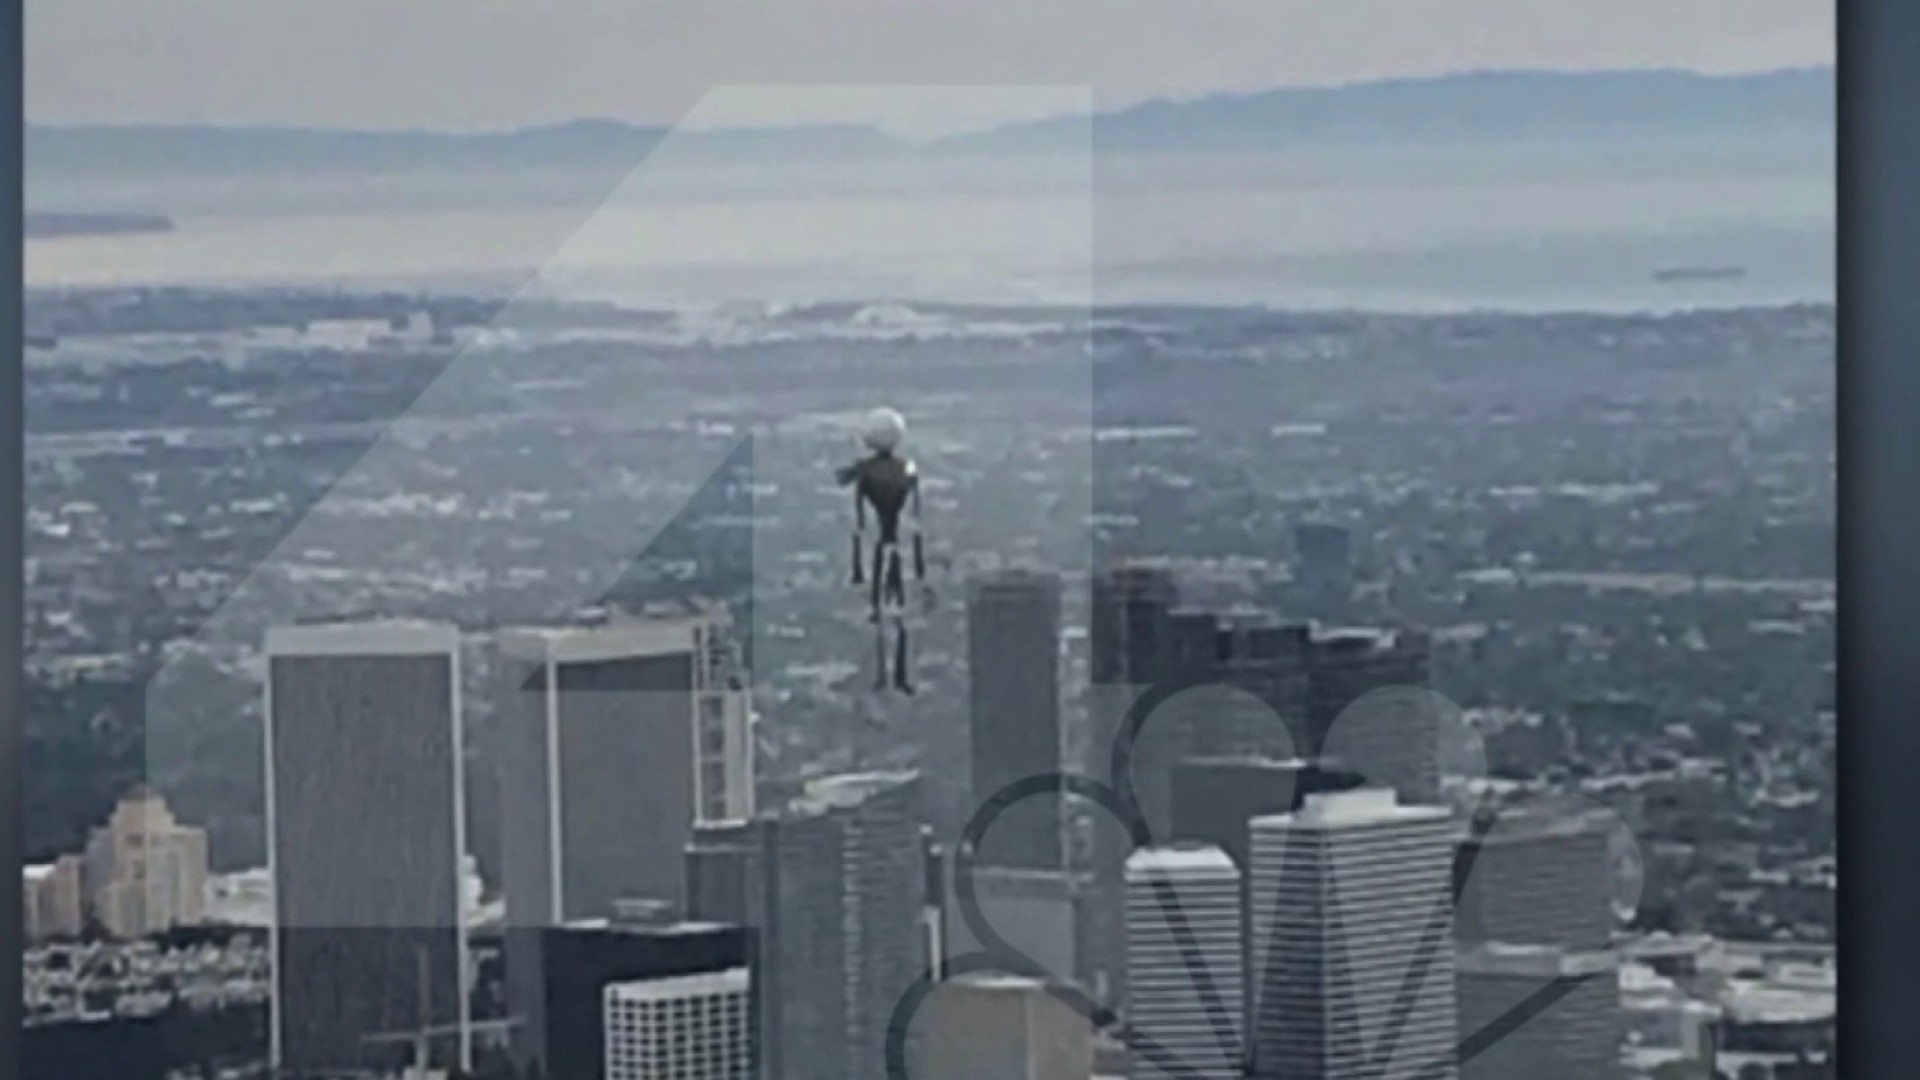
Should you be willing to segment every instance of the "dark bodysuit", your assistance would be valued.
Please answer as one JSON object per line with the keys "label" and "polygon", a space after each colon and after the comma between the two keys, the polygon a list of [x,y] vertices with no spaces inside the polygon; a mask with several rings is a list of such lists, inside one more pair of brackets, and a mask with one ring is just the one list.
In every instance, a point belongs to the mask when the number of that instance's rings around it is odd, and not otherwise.
{"label": "dark bodysuit", "polygon": [[[871,590],[872,618],[878,627],[884,605],[891,602],[897,614],[904,611],[906,599],[900,540],[901,517],[910,502],[919,513],[918,473],[913,463],[888,451],[877,451],[865,458],[836,472],[840,484],[855,488],[856,530],[853,540],[853,582],[860,584],[862,576],[862,539],[866,510],[870,505],[879,523],[879,534],[873,545]],[[904,621],[898,625],[893,677],[896,688],[910,694],[914,691],[907,670],[907,631]],[[925,580],[925,564],[920,535],[914,535],[913,556],[915,578]],[[883,637],[875,685],[885,686],[885,650]]]}
{"label": "dark bodysuit", "polygon": [[[918,474],[913,462],[887,451],[877,451],[867,457],[838,471],[837,477],[842,485],[851,485],[855,488],[857,525],[864,530],[866,508],[871,506],[879,526],[879,535],[874,545],[872,599],[877,614],[884,598],[900,605],[905,603],[903,574],[900,567],[900,525],[903,512],[911,501],[918,508]],[[923,559],[917,536],[914,554],[916,577],[924,577]],[[856,532],[854,553],[855,581],[861,577],[859,537]]]}
{"label": "dark bodysuit", "polygon": [[863,507],[870,505],[879,520],[881,543],[894,544],[899,542],[899,527],[901,516],[910,498],[917,494],[917,471],[912,463],[889,452],[878,452],[839,471],[840,483],[854,485],[862,520],[864,515]]}

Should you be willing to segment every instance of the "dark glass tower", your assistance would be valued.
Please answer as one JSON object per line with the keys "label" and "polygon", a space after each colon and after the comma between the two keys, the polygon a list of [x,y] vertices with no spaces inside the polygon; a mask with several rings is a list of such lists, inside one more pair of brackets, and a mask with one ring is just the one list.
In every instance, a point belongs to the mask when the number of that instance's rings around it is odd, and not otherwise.
{"label": "dark glass tower", "polygon": [[430,1028],[429,1056],[437,1068],[466,1067],[470,1062],[466,930],[461,900],[463,829],[458,633],[449,625],[371,622],[304,625],[272,630],[267,635],[266,735],[269,860],[274,896],[271,1061],[284,1076],[314,1076],[393,1067],[410,1053],[404,1035]]}
{"label": "dark glass tower", "polygon": [[[971,783],[972,805],[977,808],[1010,783],[1032,776],[1058,774],[1061,763],[1060,695],[1059,669],[1061,590],[1057,577],[1021,571],[1003,571],[970,581],[968,604],[968,635]],[[1062,865],[1062,824],[1058,797],[1034,796],[1008,809],[984,839],[976,856],[980,864],[1054,870]]]}

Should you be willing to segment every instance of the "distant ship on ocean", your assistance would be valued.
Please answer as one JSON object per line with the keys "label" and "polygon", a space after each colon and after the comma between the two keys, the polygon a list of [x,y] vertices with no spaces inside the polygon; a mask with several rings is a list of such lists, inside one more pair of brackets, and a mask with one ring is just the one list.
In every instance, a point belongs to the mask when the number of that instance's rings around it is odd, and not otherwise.
{"label": "distant ship on ocean", "polygon": [[1717,267],[1679,267],[1656,270],[1653,274],[1654,280],[1661,283],[1713,282],[1729,282],[1743,280],[1747,274],[1747,269],[1743,266],[1721,266]]}

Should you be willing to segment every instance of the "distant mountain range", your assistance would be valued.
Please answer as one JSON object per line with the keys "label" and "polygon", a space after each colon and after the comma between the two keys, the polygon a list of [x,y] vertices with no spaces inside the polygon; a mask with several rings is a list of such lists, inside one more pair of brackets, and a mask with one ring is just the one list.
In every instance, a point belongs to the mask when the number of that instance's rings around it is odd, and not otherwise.
{"label": "distant mountain range", "polygon": [[1507,71],[1210,96],[1186,101],[1158,100],[1088,118],[1063,118],[1013,125],[950,140],[953,145],[1002,151],[1038,148],[1068,139],[1091,140],[1104,152],[1149,152],[1278,149],[1289,146],[1397,141],[1469,141],[1511,139],[1589,138],[1613,134],[1684,136],[1765,131],[1829,132],[1834,124],[1836,101],[1832,68],[1715,77],[1676,71],[1627,71],[1584,73]]}
{"label": "distant mountain range", "polygon": [[[1800,131],[1818,135],[1832,130],[1835,106],[1834,73],[1831,67],[1737,76],[1709,76],[1673,71],[1622,71],[1589,73],[1495,72],[1210,96],[1184,101],[1158,100],[1111,112],[1015,124],[923,145],[859,125],[712,130],[675,135],[675,153],[695,161],[859,161],[942,154],[1019,154],[1085,146],[1089,131],[1096,150],[1123,153],[1248,151],[1320,144],[1597,137],[1610,134],[1694,136],[1719,133]],[[26,151],[28,178],[101,177],[627,168],[664,139],[671,129],[597,119],[506,132],[470,133],[151,125],[27,126]]]}

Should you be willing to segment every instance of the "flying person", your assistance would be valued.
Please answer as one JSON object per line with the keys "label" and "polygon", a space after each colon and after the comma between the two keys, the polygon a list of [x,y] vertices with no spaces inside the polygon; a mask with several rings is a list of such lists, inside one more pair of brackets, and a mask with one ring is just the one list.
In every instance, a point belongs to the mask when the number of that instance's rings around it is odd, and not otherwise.
{"label": "flying person", "polygon": [[914,693],[907,666],[906,589],[901,533],[902,515],[911,508],[915,525],[911,546],[913,571],[916,582],[926,581],[924,545],[920,529],[920,489],[918,471],[913,461],[898,452],[905,435],[905,421],[897,411],[883,407],[870,414],[861,438],[870,454],[836,472],[838,482],[855,490],[855,526],[852,545],[852,580],[855,585],[866,583],[867,573],[864,564],[867,516],[870,509],[878,529],[872,545],[870,585],[870,621],[876,626],[876,689],[887,688],[885,624],[890,615],[896,631],[892,686],[905,694]]}

